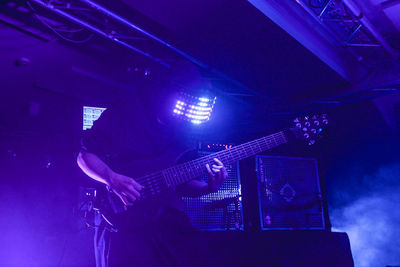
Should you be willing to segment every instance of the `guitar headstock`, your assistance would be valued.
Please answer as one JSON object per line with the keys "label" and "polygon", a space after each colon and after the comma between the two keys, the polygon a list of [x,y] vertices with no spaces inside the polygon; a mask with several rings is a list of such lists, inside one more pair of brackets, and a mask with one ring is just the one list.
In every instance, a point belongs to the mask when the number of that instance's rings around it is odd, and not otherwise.
{"label": "guitar headstock", "polygon": [[290,129],[297,138],[305,140],[309,145],[313,145],[315,142],[321,138],[321,133],[326,126],[327,126],[329,122],[326,114],[314,115],[310,116],[298,117],[293,120],[295,127]]}

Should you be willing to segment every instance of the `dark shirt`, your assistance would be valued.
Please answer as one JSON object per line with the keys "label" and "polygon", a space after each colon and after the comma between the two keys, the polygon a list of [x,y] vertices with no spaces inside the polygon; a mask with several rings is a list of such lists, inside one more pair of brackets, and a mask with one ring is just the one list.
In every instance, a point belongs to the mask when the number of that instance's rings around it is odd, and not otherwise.
{"label": "dark shirt", "polygon": [[[110,255],[110,266],[214,266],[205,240],[195,233],[190,222],[183,212],[183,203],[175,190],[168,190],[156,199],[137,202],[120,216],[115,216],[118,233],[112,235]],[[134,178],[140,177],[149,173],[163,169],[176,163],[189,160],[196,156],[192,149],[188,149],[182,142],[182,132],[174,127],[167,127],[157,122],[157,117],[150,107],[141,102],[140,98],[130,95],[116,102],[103,113],[90,130],[86,131],[82,143],[82,149],[97,155],[115,171]],[[105,254],[104,247],[100,246],[99,251]],[[107,260],[108,255],[104,255]]]}
{"label": "dark shirt", "polygon": [[[91,129],[86,131],[82,140],[82,145],[83,149],[98,156],[115,171],[133,178],[138,179],[143,176],[163,169],[175,164],[178,158],[188,149],[180,140],[182,140],[177,129],[160,124],[157,120],[156,112],[152,112],[152,108],[143,104],[147,102],[141,102],[139,97],[132,94],[124,97],[116,102],[103,112],[100,118],[96,121]],[[170,208],[182,210],[184,205],[173,188],[165,191],[157,198],[137,203],[124,216],[124,221],[134,221],[134,223],[138,223],[156,219],[166,209]]]}
{"label": "dark shirt", "polygon": [[142,157],[151,157],[157,155],[171,145],[176,145],[178,138],[171,128],[166,127],[157,122],[156,116],[148,111],[151,107],[147,107],[133,94],[128,94],[111,105],[94,124],[92,128],[86,131],[83,140],[83,148],[96,154],[108,163],[112,160],[121,159],[127,161]]}

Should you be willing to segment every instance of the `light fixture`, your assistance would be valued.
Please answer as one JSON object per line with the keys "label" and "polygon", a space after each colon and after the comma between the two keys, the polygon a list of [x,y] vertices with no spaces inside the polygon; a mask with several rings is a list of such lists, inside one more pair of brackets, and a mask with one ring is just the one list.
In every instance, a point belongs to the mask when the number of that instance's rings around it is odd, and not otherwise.
{"label": "light fixture", "polygon": [[176,101],[173,111],[173,115],[178,118],[184,120],[189,121],[194,124],[199,124],[209,121],[211,113],[214,107],[215,101],[216,101],[216,97],[203,96],[199,97],[194,96],[184,92],[180,92]]}

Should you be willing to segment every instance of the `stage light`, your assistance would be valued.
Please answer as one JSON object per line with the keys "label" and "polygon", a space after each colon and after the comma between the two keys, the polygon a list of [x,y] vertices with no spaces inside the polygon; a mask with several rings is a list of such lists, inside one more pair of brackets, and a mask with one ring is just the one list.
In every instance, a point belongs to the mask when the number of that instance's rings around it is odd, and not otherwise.
{"label": "stage light", "polygon": [[173,115],[178,118],[184,120],[189,121],[194,124],[200,124],[208,121],[210,118],[212,110],[213,110],[216,99],[216,97],[211,98],[202,96],[203,97],[196,97],[186,93],[182,92],[178,94],[178,98],[175,103],[173,111]]}
{"label": "stage light", "polygon": [[107,108],[97,107],[83,106],[83,130],[85,130],[89,129],[93,126],[93,122],[97,120],[100,116],[106,109]]}

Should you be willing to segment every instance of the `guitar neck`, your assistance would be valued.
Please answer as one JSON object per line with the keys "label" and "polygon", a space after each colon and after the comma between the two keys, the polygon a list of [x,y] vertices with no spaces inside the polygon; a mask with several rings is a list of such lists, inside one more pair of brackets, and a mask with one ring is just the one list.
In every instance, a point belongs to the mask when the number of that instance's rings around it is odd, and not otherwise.
{"label": "guitar neck", "polygon": [[280,132],[264,137],[239,145],[232,148],[208,155],[188,162],[171,167],[162,171],[162,175],[168,187],[173,187],[191,180],[201,175],[206,172],[206,164],[211,165],[215,163],[213,159],[217,158],[225,165],[250,157],[267,150],[271,149],[287,142],[288,142],[288,138],[282,130]]}

